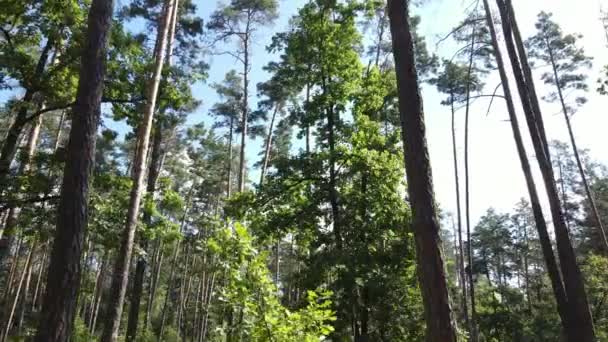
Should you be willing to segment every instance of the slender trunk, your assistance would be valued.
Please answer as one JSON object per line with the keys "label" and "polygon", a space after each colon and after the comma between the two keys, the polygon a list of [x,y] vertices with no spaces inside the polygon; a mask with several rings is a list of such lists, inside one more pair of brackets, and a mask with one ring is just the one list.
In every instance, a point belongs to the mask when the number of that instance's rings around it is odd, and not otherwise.
{"label": "slender trunk", "polygon": [[166,0],[163,10],[163,14],[158,23],[158,30],[159,42],[157,49],[153,75],[148,84],[146,105],[143,118],[138,133],[138,143],[133,165],[133,186],[131,190],[129,207],[121,244],[114,268],[109,302],[113,304],[109,307],[106,319],[106,325],[100,341],[105,342],[112,342],[117,340],[128,280],[131,257],[144,185],[145,175],[145,164],[148,151],[153,120],[156,104],[158,90],[162,75],[162,70],[165,63],[165,56],[169,27],[175,5],[175,0]]}
{"label": "slender trunk", "polygon": [[227,179],[228,177],[227,188],[227,195],[228,199],[231,196],[232,180],[233,155],[233,144],[234,122],[234,118],[231,117],[230,120],[229,132],[228,155],[228,164],[227,168],[228,174]]}
{"label": "slender trunk", "polygon": [[[311,150],[310,128],[308,123],[306,123],[305,128],[305,136],[306,154],[309,155],[311,151]],[[309,81],[306,85],[305,106],[305,110],[306,110],[309,104],[310,98],[310,90],[311,86]]]}
{"label": "slender trunk", "polygon": [[61,113],[60,120],[58,124],[57,132],[55,138],[55,142],[53,151],[57,151],[59,147],[61,140],[61,139],[66,113],[64,109]]}
{"label": "slender trunk", "polygon": [[518,86],[531,137],[545,185],[552,216],[561,271],[563,278],[568,307],[568,323],[565,331],[569,340],[595,341],[593,322],[581,273],[577,263],[576,258],[565,222],[556,185],[553,176],[553,172],[543,127],[541,111],[535,107],[538,99],[534,97],[533,85],[521,70],[520,65],[525,70],[530,69],[524,50],[518,56],[513,43],[515,18],[509,0],[505,3],[501,0],[497,0],[501,13],[504,34],[509,52],[512,60],[512,66]]}
{"label": "slender trunk", "polygon": [[[137,258],[135,273],[131,296],[126,335],[126,341],[130,342],[136,339],[139,320],[140,305],[143,292],[144,280],[147,264],[147,260],[145,255],[139,255]],[[154,197],[157,179],[160,173],[160,167],[162,143],[162,128],[161,121],[157,120],[155,129],[151,155],[151,160],[149,166],[146,192],[151,196]],[[150,212],[145,212],[143,216],[144,225],[152,225]],[[142,235],[140,243],[140,247],[143,251],[148,249],[148,240]]]}
{"label": "slender trunk", "polygon": [[158,284],[158,281],[160,276],[160,272],[164,255],[160,239],[157,244],[158,257],[157,257],[153,267],[152,278],[150,282],[149,289],[148,299],[146,313],[144,317],[144,327],[147,329],[149,325],[150,318],[152,314],[152,310],[154,306],[154,301]]}
{"label": "slender trunk", "polygon": [[246,163],[245,159],[246,143],[248,131],[248,116],[249,112],[248,99],[249,72],[250,64],[249,60],[250,28],[249,29],[250,21],[250,15],[248,11],[247,26],[245,32],[245,36],[243,40],[243,49],[244,53],[243,62],[243,104],[241,122],[241,137],[240,156],[238,182],[239,184],[238,191],[243,192],[245,188],[246,178]]}
{"label": "slender trunk", "polygon": [[415,65],[414,46],[409,18],[409,0],[388,0],[388,8],[398,88],[399,108],[401,120],[409,198],[412,211],[412,220],[417,252],[418,273],[424,306],[426,326],[426,342],[443,341],[456,341],[456,333],[452,316],[443,260],[440,247],[439,225],[433,191],[432,176],[426,140],[422,100],[420,93]]}
{"label": "slender trunk", "polygon": [[89,331],[92,333],[94,332],[94,320],[95,320],[97,304],[100,298],[102,288],[101,288],[103,276],[106,266],[108,257],[108,253],[106,251],[102,257],[102,260],[96,275],[94,284],[93,293],[92,291],[93,296],[90,308],[88,324],[87,326]]}
{"label": "slender trunk", "polygon": [[[167,280],[168,288],[165,297],[161,314],[161,320],[160,331],[158,336],[159,340],[163,336],[169,299],[172,285],[174,280],[177,264],[179,256],[180,244],[181,246],[180,240],[177,240],[171,264],[169,279]],[[193,184],[190,189],[184,211],[181,221],[180,226],[180,234],[185,227],[187,217],[192,198],[195,185]]]}
{"label": "slender trunk", "polygon": [[21,290],[29,268],[35,248],[36,248],[36,242],[33,242],[27,257],[25,266],[17,286],[6,322],[0,335],[0,341],[2,342],[6,341],[12,326],[15,310],[20,297]]}
{"label": "slender trunk", "polygon": [[[467,74],[466,83],[465,127],[464,130],[464,158],[465,180],[465,211],[466,229],[467,241],[471,242],[470,203],[469,148],[469,125],[470,103],[471,77],[473,69],[477,28],[477,21],[473,21]],[[478,340],[477,324],[477,317],[475,297],[475,286],[472,269],[473,262],[472,253],[472,248],[468,248],[467,253],[468,262],[469,266],[468,271],[468,276],[469,292],[471,304],[471,318],[469,327],[470,331],[470,341],[475,342]]]}
{"label": "slender trunk", "polygon": [[275,119],[280,105],[276,103],[271,120],[269,125],[269,129],[267,137],[265,146],[265,150],[261,172],[260,179],[260,185],[263,185],[264,180],[266,173],[269,161],[271,150],[272,145],[273,131]]}
{"label": "slender trunk", "polygon": [[605,252],[608,253],[608,240],[604,226],[598,211],[594,196],[589,185],[587,177],[580,157],[567,108],[564,97],[562,88],[559,81],[560,80],[554,55],[550,43],[545,41],[547,50],[548,50],[559,99],[567,126],[570,140],[577,165],[585,191],[586,196],[592,211],[594,219],[598,226],[603,242],[603,247]]}
{"label": "slender trunk", "polygon": [[471,323],[469,319],[467,293],[467,279],[465,274],[464,255],[462,236],[462,220],[461,213],[460,190],[458,163],[456,137],[455,121],[454,96],[451,95],[451,119],[452,140],[453,154],[455,190],[456,195],[457,219],[458,231],[457,229],[458,241],[459,265],[459,271],[461,280],[462,294],[462,307],[466,325],[471,329]]}
{"label": "slender trunk", "polygon": [[488,0],[484,0],[484,4],[486,15],[486,20],[490,31],[495,57],[497,64],[507,105],[509,117],[517,150],[528,191],[541,247],[546,266],[547,272],[549,276],[563,326],[567,326],[567,316],[566,311],[567,301],[565,292],[558,268],[550,238],[532,173],[530,164],[528,159],[518,121],[506,69],[500,48],[498,43],[496,31],[494,25]]}
{"label": "slender trunk", "polygon": [[43,254],[40,260],[40,264],[38,269],[38,273],[36,279],[36,283],[32,301],[31,311],[33,312],[37,311],[38,305],[38,301],[41,285],[42,276],[46,267],[47,261],[47,249],[45,246],[43,253]]}
{"label": "slender trunk", "polygon": [[17,323],[17,328],[20,334],[22,329],[23,321],[25,316],[26,310],[28,307],[28,295],[30,287],[33,268],[32,256],[35,252],[36,244],[34,243],[31,247],[30,253],[31,255],[29,256],[30,260],[27,264],[25,270],[26,274],[24,287],[23,291],[23,295],[21,301],[19,317]]}
{"label": "slender trunk", "polygon": [[17,242],[17,246],[14,254],[11,261],[11,267],[10,267],[8,279],[5,285],[5,289],[3,298],[5,303],[8,299],[13,290],[12,284],[17,270],[19,260],[19,256],[23,241],[23,234],[20,234]]}

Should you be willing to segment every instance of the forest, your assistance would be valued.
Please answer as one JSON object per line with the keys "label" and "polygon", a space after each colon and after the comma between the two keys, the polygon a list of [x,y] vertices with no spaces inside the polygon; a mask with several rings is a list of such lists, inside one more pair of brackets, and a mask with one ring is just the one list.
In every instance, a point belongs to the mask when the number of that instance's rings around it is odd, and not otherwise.
{"label": "forest", "polygon": [[[590,25],[596,43],[562,25],[565,0],[546,1],[542,11],[530,14],[532,0],[217,0],[0,0],[0,342],[291,341],[331,341],[524,342],[541,341],[608,342],[608,159],[597,157],[605,146],[602,122],[608,99],[608,2],[579,1],[580,8],[592,6],[594,17],[574,17],[577,26]],[[478,133],[491,131],[491,122],[501,122],[491,141],[480,141]],[[478,154],[480,144],[495,150],[494,156]],[[498,161],[496,175],[479,169]],[[593,135],[601,144],[587,144]]]}

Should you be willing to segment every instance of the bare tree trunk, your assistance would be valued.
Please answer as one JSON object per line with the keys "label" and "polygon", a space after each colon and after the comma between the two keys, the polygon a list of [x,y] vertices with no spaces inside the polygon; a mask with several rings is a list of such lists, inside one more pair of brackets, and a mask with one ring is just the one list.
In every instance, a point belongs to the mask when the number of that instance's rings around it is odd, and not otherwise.
{"label": "bare tree trunk", "polygon": [[415,65],[414,46],[409,19],[409,0],[388,0],[388,8],[398,88],[399,107],[401,120],[409,198],[412,211],[412,225],[416,242],[418,273],[424,305],[426,328],[426,342],[445,341],[456,341],[456,333],[453,320],[440,245],[439,224],[436,213],[436,206],[433,191],[432,176],[426,140],[422,100],[420,93]]}
{"label": "bare tree trunk", "polygon": [[608,239],[606,233],[606,231],[598,211],[594,196],[589,185],[587,177],[579,153],[573,131],[570,119],[564,97],[562,88],[559,82],[559,76],[556,63],[554,57],[553,50],[550,43],[546,41],[546,47],[549,53],[554,77],[559,99],[567,126],[573,152],[585,191],[586,196],[592,211],[593,216],[598,226],[603,242],[604,251],[608,254]]}
{"label": "bare tree trunk", "polygon": [[471,330],[471,323],[469,317],[468,311],[467,288],[467,281],[464,262],[464,253],[462,237],[462,220],[461,213],[460,190],[457,150],[455,122],[454,96],[451,95],[451,122],[453,153],[454,173],[457,213],[457,228],[458,242],[459,264],[459,270],[461,281],[463,306],[462,304],[463,313],[467,327]]}
{"label": "bare tree trunk", "polygon": [[[171,287],[174,280],[179,254],[180,247],[181,245],[180,240],[177,240],[172,260],[169,278],[167,282],[168,286],[167,292],[164,300],[163,307],[161,314],[161,322],[159,336],[158,334],[159,340],[163,336],[167,310]],[[180,225],[180,233],[182,232],[185,226],[188,213],[192,199],[193,194],[195,186],[193,183],[189,191],[189,192],[184,211]]]}
{"label": "bare tree trunk", "polygon": [[152,278],[149,285],[149,290],[147,306],[146,313],[144,317],[144,327],[147,329],[149,325],[150,318],[152,314],[152,310],[154,305],[154,301],[161,269],[164,255],[160,239],[157,243],[157,251],[158,255],[154,264],[152,274],[151,276]]}
{"label": "bare tree trunk", "polygon": [[108,252],[104,252],[100,266],[95,278],[93,293],[93,297],[90,310],[89,317],[88,328],[92,335],[94,332],[95,324],[94,324],[96,317],[97,313],[98,303],[101,298],[103,276],[104,274],[109,257]]}
{"label": "bare tree trunk", "polygon": [[466,230],[467,240],[469,243],[469,247],[467,250],[467,255],[469,267],[467,272],[468,276],[469,292],[471,304],[471,318],[469,325],[470,341],[475,342],[478,340],[476,303],[475,300],[475,286],[472,267],[473,263],[471,241],[470,206],[470,192],[469,159],[469,126],[471,77],[474,61],[475,45],[475,41],[477,30],[477,21],[473,21],[469,57],[469,61],[467,73],[466,86],[465,124],[464,133],[464,145],[465,191],[465,208]]}
{"label": "bare tree trunk", "polygon": [[[147,263],[146,256],[137,256],[136,266],[134,280],[132,288],[131,299],[128,318],[126,337],[126,342],[134,341],[137,336],[137,331],[139,320],[139,314],[142,294]],[[154,137],[151,155],[151,161],[149,167],[146,192],[152,196],[154,196],[156,186],[156,182],[160,172],[161,151],[162,143],[162,128],[161,121],[157,120],[155,127]],[[143,216],[144,225],[150,225],[152,219],[149,213],[145,212]],[[140,245],[142,250],[148,249],[148,241],[142,235]]]}
{"label": "bare tree trunk", "polygon": [[46,268],[47,260],[47,254],[48,252],[46,247],[45,246],[42,256],[40,260],[40,265],[39,265],[35,288],[33,296],[32,301],[31,311],[37,311],[38,305],[39,292],[40,292],[42,276]]}
{"label": "bare tree trunk", "polygon": [[234,122],[234,118],[230,118],[229,138],[228,149],[229,147],[228,162],[228,174],[227,179],[228,177],[227,188],[227,195],[228,199],[231,195],[232,185],[232,179],[233,157],[233,142]]}
{"label": "bare tree trunk", "polygon": [[269,126],[269,129],[266,141],[265,147],[265,151],[263,161],[260,178],[260,185],[263,185],[264,179],[266,174],[270,156],[271,152],[273,133],[274,124],[277,113],[279,109],[279,104],[277,104],[274,109]]}
{"label": "bare tree trunk", "polygon": [[133,165],[133,186],[131,190],[129,207],[122,240],[114,269],[109,302],[113,304],[109,306],[101,342],[115,342],[118,336],[124,301],[127,287],[130,263],[144,185],[145,177],[145,166],[148,150],[159,85],[162,77],[162,71],[165,61],[165,55],[168,36],[175,0],[166,0],[163,9],[163,14],[158,23],[158,30],[159,42],[155,53],[156,57],[153,74],[147,86],[147,101],[142,122],[138,130],[138,143]]}
{"label": "bare tree trunk", "polygon": [[20,334],[25,314],[28,307],[27,303],[28,295],[30,287],[33,268],[32,256],[35,252],[36,245],[34,242],[31,247],[30,253],[31,255],[29,256],[30,260],[27,264],[25,269],[26,275],[25,282],[21,304],[20,309],[19,317],[17,323],[17,328]]}
{"label": "bare tree trunk", "polygon": [[576,258],[565,222],[555,181],[542,121],[542,117],[531,79],[531,74],[525,51],[522,45],[518,55],[513,42],[514,38],[518,44],[521,40],[515,27],[515,20],[510,1],[497,0],[501,14],[504,34],[511,59],[512,68],[516,79],[534,148],[544,182],[551,210],[556,239],[557,248],[567,301],[567,315],[568,323],[564,326],[569,341],[594,341],[595,337],[592,317],[589,308],[585,289],[581,273],[577,263]]}
{"label": "bare tree trunk", "polygon": [[240,192],[244,191],[246,180],[246,159],[245,155],[246,147],[246,143],[248,132],[248,121],[249,109],[248,98],[249,94],[248,89],[249,85],[250,53],[249,49],[250,39],[250,20],[251,20],[249,12],[248,13],[247,23],[243,39],[242,37],[244,55],[243,58],[243,104],[241,122],[241,137],[240,156],[238,182],[239,184],[238,191]]}
{"label": "bare tree trunk", "polygon": [[36,242],[33,242],[27,257],[25,265],[16,289],[7,319],[2,331],[2,334],[0,334],[0,342],[6,341],[12,326],[15,310],[20,297],[22,287],[25,279],[28,272],[30,263],[32,259],[33,253],[36,247]]}

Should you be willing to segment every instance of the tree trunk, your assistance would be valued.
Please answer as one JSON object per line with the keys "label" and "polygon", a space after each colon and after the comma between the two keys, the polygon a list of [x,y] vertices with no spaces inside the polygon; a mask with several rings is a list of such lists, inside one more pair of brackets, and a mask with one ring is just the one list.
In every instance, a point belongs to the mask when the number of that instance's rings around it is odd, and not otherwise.
{"label": "tree trunk", "polygon": [[35,288],[33,296],[32,301],[31,311],[33,312],[37,311],[38,307],[38,301],[41,285],[42,276],[46,267],[47,261],[47,249],[45,246],[43,253],[43,254],[40,260],[40,265],[39,265]]}
{"label": "tree trunk", "polygon": [[144,327],[147,329],[149,326],[149,321],[152,314],[152,310],[154,305],[154,301],[161,269],[163,260],[164,254],[162,250],[162,244],[159,239],[157,243],[157,253],[158,255],[154,264],[150,282],[149,287],[148,301],[147,304],[146,313],[144,317]]}
{"label": "tree trunk", "polygon": [[24,281],[28,273],[29,268],[36,246],[36,242],[33,242],[27,257],[25,265],[16,289],[10,309],[6,322],[0,335],[0,342],[5,342],[7,339],[12,326],[14,315],[20,296]]}
{"label": "tree trunk", "polygon": [[163,9],[163,14],[158,23],[158,31],[159,41],[157,48],[153,75],[148,84],[146,105],[143,120],[138,130],[138,143],[133,165],[133,186],[131,190],[129,206],[121,244],[114,268],[109,302],[113,304],[108,309],[104,331],[101,338],[101,342],[112,342],[117,340],[128,281],[130,263],[144,185],[145,175],[145,165],[148,151],[153,120],[156,104],[158,90],[162,75],[162,71],[165,61],[165,55],[169,28],[175,2],[171,0],[166,0]]}
{"label": "tree trunk", "polygon": [[[470,187],[469,164],[469,125],[470,103],[470,89],[471,77],[473,68],[477,27],[477,21],[473,21],[469,57],[469,61],[467,73],[466,86],[465,122],[464,135],[464,157],[465,179],[465,208],[466,230],[467,240],[471,246],[470,202]],[[469,292],[471,304],[471,318],[469,327],[470,341],[475,342],[478,340],[477,324],[477,317],[475,297],[475,285],[473,277],[472,264],[473,266],[472,248],[467,248],[467,255],[469,267],[467,272],[468,276]]]}
{"label": "tree trunk", "polygon": [[[143,292],[144,279],[147,265],[147,256],[138,256],[137,259],[134,281],[132,288],[126,335],[126,341],[130,342],[136,339],[139,320],[140,305]],[[156,182],[160,172],[160,168],[162,141],[162,128],[161,121],[157,118],[151,155],[151,159],[149,167],[146,192],[153,197],[155,192]],[[148,241],[142,235],[140,245],[142,250],[148,250]],[[143,216],[144,224],[151,225],[151,218],[149,213],[145,212]]]}
{"label": "tree trunk", "polygon": [[229,138],[228,149],[229,147],[228,156],[228,165],[227,169],[228,173],[227,179],[228,177],[227,188],[227,195],[228,199],[231,195],[232,187],[232,179],[233,157],[233,144],[234,122],[234,118],[231,117],[230,120],[229,134]]}
{"label": "tree trunk", "polygon": [[250,28],[249,30],[250,20],[248,16],[247,23],[247,28],[246,28],[243,40],[243,49],[244,53],[243,60],[243,103],[241,123],[241,137],[240,156],[238,182],[239,184],[238,191],[240,192],[244,191],[246,180],[246,159],[245,155],[248,130],[248,116],[249,112],[248,99],[249,71],[250,65],[249,58]]}
{"label": "tree trunk", "polygon": [[570,239],[568,230],[566,226],[554,177],[543,126],[540,108],[537,108],[538,99],[534,95],[533,84],[529,81],[530,77],[526,76],[529,66],[525,52],[521,48],[518,56],[513,41],[514,37],[518,41],[515,29],[515,18],[509,1],[497,0],[501,14],[504,34],[511,61],[512,67],[518,87],[528,126],[548,197],[554,226],[557,248],[567,301],[567,322],[565,329],[569,341],[594,341],[595,337],[592,319],[582,277]]}
{"label": "tree trunk", "polygon": [[[30,260],[25,269],[26,274],[24,287],[23,294],[21,302],[19,317],[17,321],[17,328],[20,335],[23,323],[23,322],[28,306],[28,295],[30,287],[33,269],[33,262],[31,261],[32,257],[30,255]],[[36,243],[32,243],[30,254],[35,254]]]}
{"label": "tree trunk", "polygon": [[[161,314],[161,322],[159,336],[158,334],[159,340],[163,336],[166,317],[170,292],[171,287],[174,280],[177,264],[179,256],[180,244],[181,246],[180,240],[177,240],[172,260],[169,278],[167,281],[168,287],[165,297]],[[194,183],[190,189],[186,203],[183,216],[181,220],[180,227],[180,233],[182,233],[185,226],[188,213],[189,209],[192,199],[195,186]]]}
{"label": "tree trunk", "polygon": [[267,137],[265,146],[265,150],[261,172],[260,179],[260,186],[263,185],[264,179],[266,174],[272,146],[273,131],[276,115],[279,108],[279,104],[276,104],[271,119],[269,126],[269,129]]}
{"label": "tree trunk", "polygon": [[88,192],[89,178],[93,167],[98,124],[100,116],[100,107],[105,69],[106,50],[111,22],[113,6],[113,0],[93,0],[89,11],[86,47],[83,51],[78,89],[75,104],[72,109],[74,114],[67,151],[68,156],[65,167],[58,211],[57,225],[48,273],[47,286],[35,341],[40,342],[66,342],[71,335],[81,274],[80,259],[88,215]]}
{"label": "tree trunk", "polygon": [[456,138],[455,119],[454,98],[452,94],[451,99],[451,124],[453,152],[454,173],[457,213],[457,222],[458,228],[457,232],[458,238],[459,268],[459,272],[461,280],[462,294],[462,305],[463,313],[467,327],[471,328],[471,322],[469,322],[467,292],[467,279],[465,274],[464,255],[462,236],[462,225],[459,178]]}
{"label": "tree trunk", "polygon": [[456,341],[456,333],[452,316],[443,260],[440,247],[439,224],[436,213],[436,207],[433,190],[431,169],[426,141],[423,108],[415,65],[414,46],[409,19],[409,0],[388,0],[388,8],[398,88],[399,108],[401,120],[409,198],[412,211],[412,225],[416,242],[418,273],[424,306],[426,325],[426,342],[443,341]]}
{"label": "tree trunk", "polygon": [[608,253],[608,240],[605,229],[597,208],[594,196],[589,185],[587,177],[579,154],[570,119],[564,97],[562,88],[559,81],[559,76],[556,63],[554,57],[553,50],[549,42],[546,42],[546,49],[548,50],[559,99],[567,126],[568,132],[576,162],[581,178],[584,187],[585,193],[590,205],[594,219],[598,225],[599,229],[604,245],[603,245],[605,253]]}

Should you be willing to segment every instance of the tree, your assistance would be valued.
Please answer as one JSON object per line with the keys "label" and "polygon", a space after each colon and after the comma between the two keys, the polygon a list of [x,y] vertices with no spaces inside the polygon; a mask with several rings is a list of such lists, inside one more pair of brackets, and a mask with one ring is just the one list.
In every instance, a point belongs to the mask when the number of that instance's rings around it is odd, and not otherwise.
{"label": "tree", "polygon": [[[570,91],[586,92],[589,86],[585,83],[587,76],[579,69],[589,69],[591,65],[591,58],[585,55],[584,50],[577,46],[577,40],[583,36],[577,35],[563,35],[558,24],[551,20],[551,14],[540,12],[536,26],[538,33],[526,41],[530,57],[550,65],[551,71],[543,74],[542,79],[545,83],[555,86],[556,91],[549,94],[545,99],[550,102],[559,101],[567,126],[571,145],[587,198],[590,204],[607,251],[608,253],[608,240],[605,228],[599,215],[593,194],[590,187],[579,153],[570,118],[575,113],[575,108],[566,103],[565,92]],[[579,106],[586,102],[586,97],[578,96],[574,102]]]}
{"label": "tree", "polygon": [[[462,240],[462,221],[460,195],[460,187],[458,167],[458,162],[456,138],[456,110],[455,106],[459,103],[466,102],[468,107],[470,103],[470,93],[481,89],[482,85],[476,75],[470,73],[471,68],[466,65],[458,64],[446,60],[444,63],[444,71],[435,78],[430,81],[436,85],[439,91],[448,95],[448,98],[442,101],[442,104],[450,106],[451,111],[452,133],[452,143],[456,196],[457,217],[460,263],[459,267],[461,272],[463,305],[463,312],[467,326],[473,329],[469,320],[467,298],[467,288],[464,260],[464,250]],[[470,234],[470,230],[468,230],[468,237]],[[470,301],[474,302],[473,297]],[[470,291],[472,296],[474,292]]]}
{"label": "tree", "polygon": [[520,130],[513,99],[502,55],[497,38],[490,7],[488,1],[484,0],[484,6],[486,14],[486,20],[491,33],[493,49],[499,72],[509,115],[510,122],[528,192],[536,226],[546,264],[547,271],[551,280],[552,287],[556,300],[558,309],[563,326],[566,327],[568,323],[567,310],[567,300],[565,291],[558,267],[539,198]]}
{"label": "tree", "polygon": [[42,317],[39,322],[36,341],[67,341],[72,331],[81,274],[80,258],[88,219],[88,199],[89,179],[93,166],[95,152],[96,132],[100,117],[100,107],[104,82],[106,49],[108,41],[113,9],[113,1],[101,0],[94,0],[89,11],[86,47],[83,51],[80,76],[76,102],[73,108],[74,116],[68,147],[69,159],[65,166],[54,246],[52,250],[45,295],[43,300]]}
{"label": "tree", "polygon": [[254,33],[258,30],[260,26],[270,25],[277,16],[278,3],[274,0],[231,0],[230,5],[224,5],[212,14],[211,19],[207,24],[208,28],[216,33],[217,41],[227,41],[236,37],[238,44],[238,50],[234,53],[227,53],[243,64],[242,76],[243,83],[242,87],[243,91],[240,123],[241,133],[240,158],[238,178],[238,191],[241,192],[245,190],[246,176],[245,151],[248,134],[249,112],[249,76],[252,64],[251,59],[251,46]]}
{"label": "tree", "polygon": [[566,334],[570,339],[581,338],[586,341],[594,341],[594,333],[593,324],[582,277],[564,219],[560,201],[554,178],[548,149],[548,145],[541,112],[533,82],[531,70],[515,18],[513,9],[510,1],[497,0],[502,21],[503,33],[506,38],[506,44],[514,73],[529,129],[549,200],[556,237],[557,250],[559,257],[567,303],[567,322],[565,326]]}
{"label": "tree", "polygon": [[133,186],[131,190],[129,208],[120,248],[114,268],[111,292],[111,304],[106,315],[106,324],[101,341],[109,342],[117,340],[128,279],[131,257],[145,179],[145,167],[157,97],[162,71],[164,64],[169,30],[172,24],[173,15],[172,14],[176,7],[176,2],[172,0],[166,0],[163,10],[163,14],[159,19],[159,25],[155,55],[154,71],[147,86],[147,100],[143,120],[138,130],[138,143],[133,163],[133,170],[132,174]]}
{"label": "tree", "polygon": [[456,334],[451,315],[451,311],[439,239],[439,226],[433,193],[432,178],[426,142],[422,104],[415,65],[414,46],[409,20],[409,0],[389,0],[388,7],[397,79],[397,83],[407,177],[409,198],[413,210],[412,223],[416,241],[420,283],[425,306],[426,334],[426,341],[456,341]]}

